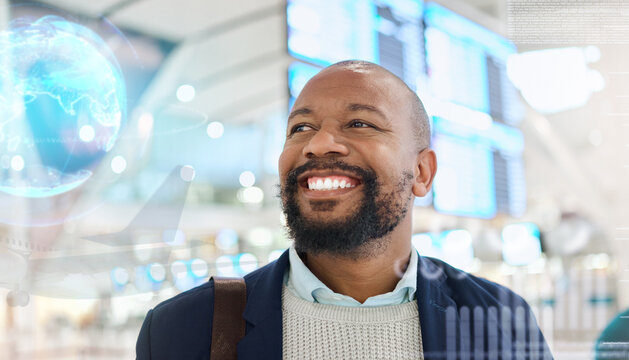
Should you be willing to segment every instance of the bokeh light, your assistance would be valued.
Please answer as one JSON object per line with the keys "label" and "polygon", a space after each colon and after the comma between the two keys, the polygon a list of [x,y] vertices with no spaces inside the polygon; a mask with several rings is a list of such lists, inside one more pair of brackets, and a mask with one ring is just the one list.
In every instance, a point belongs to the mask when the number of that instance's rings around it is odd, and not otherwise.
{"label": "bokeh light", "polygon": [[138,120],[138,130],[140,134],[140,135],[145,136],[149,135],[153,129],[154,123],[154,119],[153,115],[149,112],[145,112],[141,114]]}
{"label": "bokeh light", "polygon": [[197,258],[190,260],[190,271],[193,276],[198,278],[202,278],[208,275],[208,266],[207,264],[204,260]]}
{"label": "bokeh light", "polygon": [[217,275],[221,276],[234,277],[238,276],[235,266],[234,259],[232,256],[226,255],[222,255],[217,258],[215,262],[216,270]]}
{"label": "bokeh light", "polygon": [[435,247],[433,243],[433,239],[431,235],[427,233],[421,233],[412,235],[412,243],[415,248],[424,256],[435,257],[439,258],[441,255]]}
{"label": "bokeh light", "polygon": [[12,157],[11,162],[11,168],[16,171],[22,171],[24,168],[24,161],[23,157],[19,155],[16,155]]}
{"label": "bokeh light", "polygon": [[187,271],[188,273],[186,262],[182,260],[177,260],[172,263],[170,267],[171,273],[174,279],[176,280],[187,277]]}
{"label": "bokeh light", "polygon": [[84,142],[90,142],[94,140],[95,134],[94,128],[92,126],[88,125],[84,125],[80,128],[79,133],[79,138]]}
{"label": "bokeh light", "polygon": [[176,92],[176,95],[179,101],[184,102],[188,102],[192,101],[195,97],[196,94],[195,89],[192,85],[186,84],[179,86]]}
{"label": "bokeh light", "polygon": [[239,183],[244,187],[250,187],[254,185],[255,183],[255,175],[250,171],[245,171],[240,174],[239,179]]}
{"label": "bokeh light", "polygon": [[260,204],[264,198],[264,194],[263,190],[254,186],[249,187],[238,189],[237,196],[238,200],[243,203],[248,204]]}
{"label": "bokeh light", "polygon": [[209,137],[213,139],[215,139],[219,138],[223,135],[224,131],[224,127],[222,123],[217,121],[214,121],[209,123],[206,130]]}
{"label": "bokeh light", "polygon": [[269,263],[276,260],[284,253],[285,249],[277,249],[270,252],[267,258],[267,260]]}
{"label": "bokeh light", "polygon": [[517,223],[515,224],[510,224],[504,227],[501,234],[502,242],[502,252],[505,263],[513,266],[526,265],[534,262],[542,255],[539,229],[534,223]]}
{"label": "bokeh light", "polygon": [[462,229],[463,230],[457,230],[447,231],[442,234],[442,246],[441,250],[443,255],[443,259],[451,265],[460,269],[467,270],[470,265],[471,265],[474,258],[474,253],[472,243],[472,238],[470,232]]}
{"label": "bokeh light", "polygon": [[126,169],[127,163],[124,157],[119,155],[113,158],[111,162],[111,168],[113,172],[117,174],[121,174]]}
{"label": "bokeh light", "polygon": [[116,286],[123,286],[127,284],[129,282],[130,276],[128,272],[125,268],[117,267],[111,271],[111,276],[112,280]]}
{"label": "bokeh light", "polygon": [[259,247],[265,247],[271,245],[273,241],[273,235],[271,230],[267,228],[263,227],[255,227],[248,231],[247,235],[248,241],[251,245]]}
{"label": "bokeh light", "polygon": [[258,260],[256,256],[250,253],[242,253],[237,255],[235,259],[236,267],[236,271],[238,274],[238,276],[243,276],[251,272],[256,270],[258,267]]}
{"label": "bokeh light", "polygon": [[183,181],[187,182],[191,182],[195,177],[196,173],[194,167],[193,167],[189,165],[186,165],[181,167],[180,172],[180,177]]}
{"label": "bokeh light", "polygon": [[238,244],[238,235],[235,230],[229,229],[223,229],[217,232],[215,243],[217,247],[221,250],[225,251],[229,250]]}
{"label": "bokeh light", "polygon": [[166,271],[165,267],[161,264],[157,263],[154,263],[148,266],[148,273],[150,280],[156,283],[159,283],[165,280],[166,276]]}

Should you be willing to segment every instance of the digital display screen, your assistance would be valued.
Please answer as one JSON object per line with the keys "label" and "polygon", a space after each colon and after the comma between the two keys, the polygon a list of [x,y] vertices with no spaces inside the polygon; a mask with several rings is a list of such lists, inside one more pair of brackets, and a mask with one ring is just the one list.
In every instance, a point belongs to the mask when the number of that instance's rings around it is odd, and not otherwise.
{"label": "digital display screen", "polygon": [[524,145],[522,133],[513,126],[518,124],[524,116],[524,109],[516,90],[507,77],[506,64],[508,57],[516,52],[516,48],[510,41],[438,4],[427,3],[424,12],[427,72],[433,96],[443,103],[438,111],[430,115],[437,116],[433,141],[438,158],[439,168],[434,186],[434,207],[441,212],[463,216],[491,218],[500,213],[521,216],[526,210],[526,188],[522,155]]}
{"label": "digital display screen", "polygon": [[[495,189],[493,171],[493,158],[489,139],[485,138],[481,134],[471,131],[464,136],[445,133],[436,131],[433,140],[433,148],[437,155],[438,161],[438,170],[434,182],[434,206],[437,211],[448,214],[484,218],[491,218],[495,216],[496,212]],[[445,120],[437,118],[434,122],[436,127]]]}
{"label": "digital display screen", "polygon": [[376,31],[376,10],[371,1],[361,0],[288,0],[287,5],[288,45],[289,53],[295,57],[324,66],[346,59],[360,59],[377,62]]}
{"label": "digital display screen", "polygon": [[437,4],[427,3],[424,16],[426,27],[425,31],[427,71],[434,95],[443,100],[448,101],[490,114],[497,121],[516,126],[523,118],[524,108],[518,97],[517,91],[508,79],[506,72],[506,63],[509,55],[516,53],[516,48],[510,41],[487,29]]}
{"label": "digital display screen", "polygon": [[324,67],[342,60],[357,59],[369,61],[380,64],[401,78],[413,89],[417,88],[418,77],[425,72],[423,25],[422,20],[423,2],[414,0],[289,0],[287,4],[288,46],[289,53],[295,58]]}
{"label": "digital display screen", "polygon": [[526,195],[523,163],[521,159],[524,145],[523,136],[518,129],[497,123],[489,123],[486,128],[466,126],[436,116],[433,120],[434,133],[433,146],[438,158],[438,171],[433,185],[434,191],[434,206],[437,211],[455,215],[484,218],[493,218],[498,212],[519,216],[523,214],[526,207]]}
{"label": "digital display screen", "polygon": [[494,180],[496,199],[496,209],[498,213],[508,214],[518,217],[524,215],[526,208],[526,185],[524,167],[522,156],[524,145],[523,135],[519,129],[498,123],[494,123],[490,134],[492,139],[492,148],[494,167]]}

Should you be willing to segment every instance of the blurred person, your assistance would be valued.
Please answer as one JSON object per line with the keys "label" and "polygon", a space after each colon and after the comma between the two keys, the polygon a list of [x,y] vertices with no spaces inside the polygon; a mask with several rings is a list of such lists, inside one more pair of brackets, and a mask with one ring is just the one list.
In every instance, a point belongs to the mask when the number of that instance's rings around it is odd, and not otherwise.
{"label": "blurred person", "polygon": [[[243,315],[246,322],[246,334],[238,343],[238,359],[365,359],[546,358],[552,357],[530,308],[522,298],[502,286],[466,273],[438,260],[420,256],[411,243],[413,198],[428,195],[437,170],[436,154],[430,147],[429,119],[419,98],[403,81],[385,69],[372,63],[352,60],[338,63],[325,68],[310,80],[296,100],[289,117],[285,144],[279,162],[281,204],[293,244],[279,259],[245,276],[248,300]],[[160,304],[148,312],[139,336],[136,349],[138,359],[200,359],[209,357],[212,332],[214,285],[211,281]]]}

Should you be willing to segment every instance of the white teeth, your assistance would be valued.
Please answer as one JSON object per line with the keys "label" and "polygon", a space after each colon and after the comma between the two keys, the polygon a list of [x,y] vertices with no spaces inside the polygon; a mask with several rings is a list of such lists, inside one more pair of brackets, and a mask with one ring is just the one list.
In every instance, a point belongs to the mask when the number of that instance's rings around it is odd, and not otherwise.
{"label": "white teeth", "polygon": [[319,179],[315,181],[310,181],[306,184],[310,190],[334,190],[347,188],[351,188],[356,187],[345,180],[341,180],[335,179],[333,180],[329,178]]}

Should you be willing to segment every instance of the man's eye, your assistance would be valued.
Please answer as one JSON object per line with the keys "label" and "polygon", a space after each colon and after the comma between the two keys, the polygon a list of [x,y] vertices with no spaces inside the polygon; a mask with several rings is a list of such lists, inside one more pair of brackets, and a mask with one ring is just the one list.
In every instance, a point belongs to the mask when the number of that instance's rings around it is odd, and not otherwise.
{"label": "man's eye", "polygon": [[370,127],[372,126],[364,122],[357,120],[355,120],[351,122],[349,126],[353,128],[363,128]]}
{"label": "man's eye", "polygon": [[306,130],[312,129],[312,127],[308,125],[304,124],[300,124],[295,126],[291,129],[290,134],[295,134],[293,133],[308,131]]}

